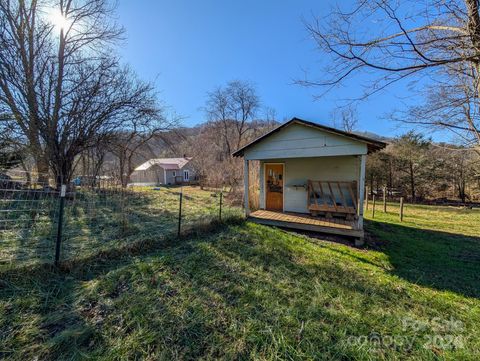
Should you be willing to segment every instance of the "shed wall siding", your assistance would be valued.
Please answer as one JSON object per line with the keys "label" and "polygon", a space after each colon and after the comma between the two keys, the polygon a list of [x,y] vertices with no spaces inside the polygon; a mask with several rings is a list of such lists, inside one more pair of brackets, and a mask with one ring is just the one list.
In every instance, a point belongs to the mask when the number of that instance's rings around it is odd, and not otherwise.
{"label": "shed wall siding", "polygon": [[157,166],[152,166],[150,169],[144,170],[134,171],[130,177],[130,181],[133,183],[146,184],[161,184],[164,182],[164,178],[163,169]]}
{"label": "shed wall siding", "polygon": [[[261,162],[261,169],[263,169],[265,163],[285,163],[284,176],[284,211],[290,212],[308,213],[307,198],[307,191],[303,188],[294,188],[293,185],[306,185],[307,180],[344,181],[358,181],[358,169],[359,165],[357,156],[337,156],[333,157],[300,158],[280,159],[274,159]],[[264,209],[265,205],[264,188],[265,184],[263,171],[260,178],[260,208]]]}
{"label": "shed wall siding", "polygon": [[[187,170],[189,171],[189,180],[190,182],[194,180],[195,178],[195,174],[192,168],[188,166],[184,166],[182,169],[172,170],[166,170],[167,181],[166,182],[167,186],[168,184],[172,185],[177,183],[175,183],[175,178],[176,178],[180,180],[179,176],[180,177],[182,182],[184,178],[184,171]],[[173,175],[175,171],[175,177]]]}
{"label": "shed wall siding", "polygon": [[177,177],[181,171],[182,170],[166,170],[165,172],[166,176],[166,180],[165,184],[170,185],[175,184],[175,178],[173,175],[174,172],[176,172]]}
{"label": "shed wall siding", "polygon": [[292,124],[245,151],[245,158],[249,160],[276,159],[329,156],[346,155],[356,155],[367,154],[368,149],[366,144],[355,140],[297,124]]}
{"label": "shed wall siding", "polygon": [[189,178],[192,182],[195,178],[195,173],[193,168],[186,166],[181,169],[173,170],[164,170],[161,166],[155,165],[150,168],[146,170],[142,170],[133,172],[130,178],[130,182],[133,183],[149,185],[171,185],[175,184],[175,178],[173,175],[174,171],[176,174],[176,178],[181,177],[183,182],[184,170],[189,170]]}

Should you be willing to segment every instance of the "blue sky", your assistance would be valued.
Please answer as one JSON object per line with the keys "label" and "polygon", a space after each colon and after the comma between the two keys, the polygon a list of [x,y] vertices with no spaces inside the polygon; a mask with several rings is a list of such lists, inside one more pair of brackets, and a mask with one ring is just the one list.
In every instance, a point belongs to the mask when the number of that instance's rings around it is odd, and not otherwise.
{"label": "blue sky", "polygon": [[[123,58],[144,80],[154,80],[162,100],[179,114],[185,117],[184,124],[190,126],[205,121],[205,116],[201,109],[205,102],[207,92],[234,79],[248,80],[255,84],[264,106],[275,108],[279,120],[288,119],[295,116],[330,125],[331,113],[342,99],[348,98],[359,89],[358,81],[353,80],[320,100],[312,98],[321,91],[293,84],[294,80],[303,77],[305,71],[313,76],[321,71],[322,54],[316,50],[314,42],[309,38],[302,19],[311,19],[312,14],[323,16],[328,13],[329,1],[291,0],[246,0],[242,1],[224,0],[172,0],[168,1],[120,0],[118,10],[118,21],[126,28],[126,40],[120,51]],[[407,92],[403,86],[398,85],[358,106],[359,118],[359,129],[389,136],[403,133],[406,128],[399,128],[399,124],[385,119],[385,115],[397,107],[401,106],[400,99]]]}

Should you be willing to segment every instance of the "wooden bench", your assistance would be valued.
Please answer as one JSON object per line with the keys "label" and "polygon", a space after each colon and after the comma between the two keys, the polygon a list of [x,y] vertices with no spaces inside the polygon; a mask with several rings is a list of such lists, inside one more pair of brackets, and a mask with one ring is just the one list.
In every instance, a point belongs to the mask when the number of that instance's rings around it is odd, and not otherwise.
{"label": "wooden bench", "polygon": [[338,215],[343,216],[347,219],[357,219],[357,182],[353,181],[334,181],[312,180],[307,180],[307,202],[309,211],[314,217],[320,213],[324,213],[327,218],[331,218],[334,215]]}

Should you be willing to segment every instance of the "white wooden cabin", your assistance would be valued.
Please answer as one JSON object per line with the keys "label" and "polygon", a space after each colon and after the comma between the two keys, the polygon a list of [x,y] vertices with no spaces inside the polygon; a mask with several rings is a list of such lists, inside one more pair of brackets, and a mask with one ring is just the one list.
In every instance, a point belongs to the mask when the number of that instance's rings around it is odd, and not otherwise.
{"label": "white wooden cabin", "polygon": [[[363,226],[363,209],[365,182],[365,168],[367,154],[384,148],[386,144],[380,141],[296,118],[294,118],[235,152],[234,156],[244,158],[244,204],[247,217],[252,221],[264,224],[304,230],[343,235],[354,237],[361,243],[364,235]],[[249,162],[253,160],[260,161],[260,209],[251,213],[249,202]]]}

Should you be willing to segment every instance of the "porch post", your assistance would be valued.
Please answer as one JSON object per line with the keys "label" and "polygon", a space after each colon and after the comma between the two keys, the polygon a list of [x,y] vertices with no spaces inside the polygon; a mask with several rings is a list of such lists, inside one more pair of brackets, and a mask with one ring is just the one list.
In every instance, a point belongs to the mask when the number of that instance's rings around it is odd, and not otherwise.
{"label": "porch post", "polygon": [[359,184],[359,192],[358,213],[358,225],[360,229],[363,229],[363,217],[364,207],[365,185],[365,177],[366,159],[367,155],[361,155],[360,158],[360,163]]}
{"label": "porch post", "polygon": [[244,158],[244,203],[245,215],[248,217],[250,213],[249,200],[249,163],[248,159]]}

